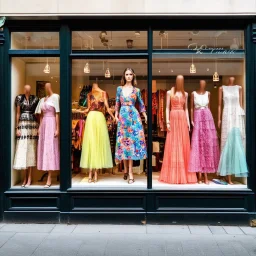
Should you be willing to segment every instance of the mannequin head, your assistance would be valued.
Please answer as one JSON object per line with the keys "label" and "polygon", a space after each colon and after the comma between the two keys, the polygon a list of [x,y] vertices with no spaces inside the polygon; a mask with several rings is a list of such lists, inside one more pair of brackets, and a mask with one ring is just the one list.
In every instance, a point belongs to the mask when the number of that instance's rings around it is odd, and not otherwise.
{"label": "mannequin head", "polygon": [[46,83],[45,85],[45,89],[46,95],[51,95],[53,93],[51,85],[51,83]]}
{"label": "mannequin head", "polygon": [[181,92],[185,97],[184,84],[184,79],[183,75],[179,75],[176,77],[176,81],[174,94],[177,92]]}
{"label": "mannequin head", "polygon": [[136,75],[133,69],[131,68],[126,68],[123,73],[121,81],[121,85],[123,86],[124,85],[128,82],[132,84],[134,86],[138,85],[137,84]]}
{"label": "mannequin head", "polygon": [[200,88],[201,91],[205,91],[206,85],[206,81],[204,80],[200,80],[199,84]]}
{"label": "mannequin head", "polygon": [[31,90],[31,86],[29,85],[25,85],[24,88],[24,94],[30,94]]}
{"label": "mannequin head", "polygon": [[228,79],[229,85],[234,85],[235,79],[235,77],[229,77],[229,81]]}

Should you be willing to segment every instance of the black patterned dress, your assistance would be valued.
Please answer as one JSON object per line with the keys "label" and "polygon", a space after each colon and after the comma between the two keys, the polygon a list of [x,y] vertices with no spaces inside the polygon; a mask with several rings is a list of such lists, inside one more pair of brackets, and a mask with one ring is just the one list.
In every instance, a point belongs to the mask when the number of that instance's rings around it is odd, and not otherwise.
{"label": "black patterned dress", "polygon": [[35,114],[35,110],[39,101],[38,97],[34,95],[30,95],[28,101],[23,93],[15,98],[15,107],[20,106],[20,116],[18,125],[18,129],[21,133],[20,136],[16,136],[16,148],[13,168],[18,170],[27,169],[28,167],[32,167],[36,166],[37,152],[38,130],[38,124],[36,120]]}

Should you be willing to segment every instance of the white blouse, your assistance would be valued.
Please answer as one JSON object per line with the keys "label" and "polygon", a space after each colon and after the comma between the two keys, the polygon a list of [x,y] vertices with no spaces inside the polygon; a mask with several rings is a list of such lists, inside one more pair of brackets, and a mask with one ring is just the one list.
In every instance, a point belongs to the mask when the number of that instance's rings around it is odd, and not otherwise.
{"label": "white blouse", "polygon": [[[60,111],[59,102],[60,96],[57,94],[53,94],[46,100],[47,104],[55,108],[56,113],[59,113]],[[41,111],[42,105],[45,101],[45,97],[41,99],[38,104],[35,112],[37,114],[41,114]]]}
{"label": "white blouse", "polygon": [[194,101],[195,109],[207,108],[209,103],[208,92],[207,90],[204,94],[198,94],[195,90],[193,93],[194,97]]}

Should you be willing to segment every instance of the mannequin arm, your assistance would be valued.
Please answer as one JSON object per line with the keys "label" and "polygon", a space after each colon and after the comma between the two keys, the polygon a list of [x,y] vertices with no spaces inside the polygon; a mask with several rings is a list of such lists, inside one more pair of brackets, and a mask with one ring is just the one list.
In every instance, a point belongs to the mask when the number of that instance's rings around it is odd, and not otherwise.
{"label": "mannequin arm", "polygon": [[171,93],[172,91],[174,89],[171,89],[171,91],[167,91],[166,96],[166,116],[167,130],[170,131],[170,119],[169,121],[170,113],[170,109],[171,111],[170,106]]}
{"label": "mannequin arm", "polygon": [[211,97],[210,92],[208,92],[208,101],[209,99],[208,107],[210,110],[210,95]]}
{"label": "mannequin arm", "polygon": [[16,126],[15,127],[16,131],[16,135],[19,136],[21,135],[20,130],[18,128],[19,121],[20,115],[20,106],[17,106],[16,109]]}
{"label": "mannequin arm", "polygon": [[188,106],[188,93],[185,92],[186,99],[185,106],[185,110],[187,121],[189,132],[190,130],[190,123],[189,119]]}
{"label": "mannequin arm", "polygon": [[243,108],[243,100],[242,91],[242,87],[240,87],[239,90],[239,100],[241,108]]}
{"label": "mannequin arm", "polygon": [[222,127],[221,126],[221,119],[222,105],[222,101],[223,91],[222,87],[219,88],[218,101],[218,128]]}
{"label": "mannequin arm", "polygon": [[58,137],[59,135],[59,122],[60,124],[59,119],[59,113],[56,113],[55,118],[56,116],[56,130],[54,136],[54,137]]}
{"label": "mannequin arm", "polygon": [[194,94],[192,91],[191,96],[190,108],[191,116],[191,123],[193,127],[194,125]]}
{"label": "mannequin arm", "polygon": [[16,109],[16,127],[17,127],[19,123],[20,113],[20,106],[17,106]]}
{"label": "mannequin arm", "polygon": [[120,98],[119,88],[118,86],[116,93],[116,97],[115,112],[115,119],[117,123],[119,120],[118,115],[119,117],[119,113],[120,105],[121,105]]}

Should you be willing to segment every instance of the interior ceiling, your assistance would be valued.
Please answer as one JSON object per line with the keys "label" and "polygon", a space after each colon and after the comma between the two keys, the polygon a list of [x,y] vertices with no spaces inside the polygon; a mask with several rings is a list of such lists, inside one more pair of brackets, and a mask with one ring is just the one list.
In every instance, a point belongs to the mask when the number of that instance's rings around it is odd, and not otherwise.
{"label": "interior ceiling", "polygon": [[[239,48],[243,48],[244,40],[243,31],[164,31],[165,33],[161,36],[159,31],[154,31],[153,36],[154,48],[176,48],[187,49],[189,44],[196,43],[200,46],[200,45],[204,44],[208,47],[223,47],[229,49],[231,44],[235,41]],[[106,31],[106,35],[102,36],[101,31],[72,31],[72,47],[77,50],[100,49],[127,49],[127,45],[126,40],[129,39],[133,40],[133,49],[147,49],[147,31],[139,31],[141,35],[136,36],[134,31]],[[55,49],[59,48],[59,32],[12,32],[12,48],[21,49],[31,49],[35,48],[44,49]]]}
{"label": "interior ceiling", "polygon": [[[104,76],[106,68],[110,68],[111,75],[121,76],[125,68],[132,67],[138,76],[147,76],[147,60],[125,60],[111,60],[107,61],[99,60],[90,60],[89,64],[91,72],[89,76]],[[153,69],[152,71],[154,76],[171,76],[179,74],[187,75],[191,75],[190,73],[191,57],[186,60],[172,59],[170,60],[154,59],[153,64]],[[243,59],[227,59],[217,61],[217,68],[219,75],[243,75],[244,71],[244,63]],[[22,58],[22,60],[26,66],[27,75],[34,76],[40,76],[44,75],[43,70],[47,62],[47,58]],[[212,76],[216,68],[216,64],[215,59],[207,59],[209,60],[194,61],[197,71],[195,75]],[[89,75],[84,73],[84,67],[88,60],[72,60],[72,76],[87,76]],[[53,76],[59,75],[59,58],[48,58],[48,62],[51,68],[51,74],[47,76],[55,75]],[[19,57],[14,59],[20,59]]]}

